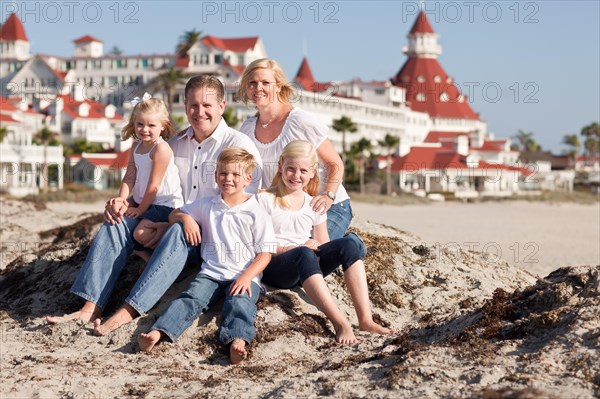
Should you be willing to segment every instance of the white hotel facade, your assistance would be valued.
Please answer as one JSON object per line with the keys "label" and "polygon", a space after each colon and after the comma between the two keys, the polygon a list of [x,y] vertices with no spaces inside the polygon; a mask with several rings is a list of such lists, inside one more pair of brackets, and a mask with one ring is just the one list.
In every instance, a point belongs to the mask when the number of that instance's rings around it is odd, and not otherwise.
{"label": "white hotel facade", "polygon": [[[217,74],[225,84],[228,104],[242,120],[255,112],[251,107],[237,102],[234,97],[243,68],[254,60],[268,56],[263,42],[259,37],[229,38],[205,36],[191,47],[185,56],[174,54],[149,54],[125,55],[105,54],[102,40],[88,35],[75,39],[73,56],[68,58],[42,54],[32,54],[24,27],[17,15],[12,13],[0,30],[0,113],[8,134],[0,146],[1,189],[15,193],[36,192],[39,186],[40,165],[44,162],[30,138],[43,125],[61,134],[61,142],[67,144],[84,139],[118,152],[128,149],[119,139],[121,129],[130,108],[128,102],[132,97],[141,95],[156,76],[172,68],[180,69],[185,74]],[[294,101],[296,105],[314,113],[327,125],[345,114],[357,124],[357,133],[346,135],[349,143],[366,136],[375,145],[387,134],[398,136],[401,140],[395,156],[399,161],[416,147],[423,146],[443,151],[458,151],[460,137],[468,136],[468,154],[471,167],[481,160],[513,164],[518,154],[510,151],[510,145],[502,146],[501,152],[480,151],[489,139],[486,122],[470,109],[467,99],[460,94],[437,60],[441,48],[425,14],[421,12],[408,36],[408,45],[403,49],[409,58],[396,76],[388,81],[367,82],[359,80],[321,83],[315,80],[307,60],[303,60],[293,80],[298,90]],[[173,100],[173,114],[185,116],[183,104],[183,84],[177,90]],[[422,180],[402,181],[401,173],[397,185],[401,190],[427,187]],[[48,161],[63,166],[61,146],[49,147]],[[329,137],[341,152],[341,134],[330,128]],[[432,142],[431,133],[444,133],[446,143]],[[435,83],[434,95],[431,87],[419,93],[419,86]],[[20,172],[38,176],[34,181],[21,177]],[[516,190],[506,184],[497,190]],[[23,153],[36,154],[31,158],[23,157]],[[58,187],[62,187],[62,180],[54,183]],[[4,118],[12,118],[10,123],[4,122]],[[454,143],[449,148],[448,139]],[[163,93],[151,93],[160,97]]]}

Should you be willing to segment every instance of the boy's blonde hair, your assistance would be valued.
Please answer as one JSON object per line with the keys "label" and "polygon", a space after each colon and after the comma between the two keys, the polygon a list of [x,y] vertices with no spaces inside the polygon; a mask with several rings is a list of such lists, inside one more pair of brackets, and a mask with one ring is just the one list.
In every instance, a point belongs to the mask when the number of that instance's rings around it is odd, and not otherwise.
{"label": "boy's blonde hair", "polygon": [[230,147],[221,151],[217,159],[217,170],[221,168],[224,165],[233,163],[237,163],[243,166],[245,174],[252,174],[257,167],[257,163],[255,157],[243,148],[239,147]]}
{"label": "boy's blonde hair", "polygon": [[122,130],[122,140],[124,141],[131,138],[137,139],[135,132],[135,123],[137,116],[144,114],[154,114],[159,118],[160,122],[164,129],[161,133],[161,137],[166,141],[176,133],[169,115],[167,108],[162,100],[154,98],[151,98],[146,100],[139,102],[133,109],[127,124]]}
{"label": "boy's blonde hair", "polygon": [[312,144],[304,140],[294,140],[287,144],[283,149],[279,159],[278,169],[270,187],[266,191],[273,194],[276,198],[276,202],[280,207],[287,208],[291,206],[285,198],[287,193],[285,185],[283,181],[280,168],[286,158],[307,158],[312,162],[314,175],[304,189],[309,195],[314,196],[317,194],[319,185],[318,170],[318,155],[316,150]]}
{"label": "boy's blonde hair", "polygon": [[245,69],[242,76],[239,89],[237,93],[237,99],[245,103],[248,103],[249,99],[247,91],[252,73],[258,69],[271,69],[274,73],[275,82],[280,86],[281,90],[278,94],[279,101],[286,103],[290,103],[290,99],[294,93],[294,89],[293,87],[286,77],[281,65],[276,60],[265,58],[258,59],[250,63]]}

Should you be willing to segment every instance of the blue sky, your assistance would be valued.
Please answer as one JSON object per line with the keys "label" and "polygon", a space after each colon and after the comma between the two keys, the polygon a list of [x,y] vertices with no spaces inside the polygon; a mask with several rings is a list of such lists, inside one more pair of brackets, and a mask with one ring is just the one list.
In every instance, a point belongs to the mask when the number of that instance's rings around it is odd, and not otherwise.
{"label": "blue sky", "polygon": [[[23,22],[32,46],[32,52],[68,56],[73,52],[72,40],[88,33],[104,41],[106,51],[116,45],[127,54],[172,52],[179,37],[184,31],[196,29],[208,34],[224,37],[261,36],[268,55],[281,62],[288,75],[294,75],[303,56],[307,55],[318,81],[344,80],[359,76],[364,80],[386,80],[396,74],[406,58],[401,49],[407,42],[406,36],[416,17],[421,2],[415,1],[127,1],[4,1],[0,2],[0,20],[4,21],[12,10],[16,10]],[[564,148],[560,143],[564,134],[578,133],[583,126],[600,119],[600,1],[466,1],[425,1],[425,10],[435,31],[439,34],[443,51],[439,59],[444,68],[470,97],[471,105],[488,123],[489,130],[499,137],[512,137],[520,129],[532,132],[543,148],[559,152]]]}

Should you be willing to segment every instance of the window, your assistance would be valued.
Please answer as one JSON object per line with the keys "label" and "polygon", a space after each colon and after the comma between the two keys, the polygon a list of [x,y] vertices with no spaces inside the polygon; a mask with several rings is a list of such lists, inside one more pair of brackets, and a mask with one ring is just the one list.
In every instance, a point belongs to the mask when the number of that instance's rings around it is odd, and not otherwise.
{"label": "window", "polygon": [[435,75],[437,76],[434,76],[434,82],[437,83],[441,83],[441,77],[439,75]]}
{"label": "window", "polygon": [[418,93],[416,96],[416,100],[420,102],[422,102],[426,101],[426,97],[425,94],[421,93]]}
{"label": "window", "polygon": [[440,95],[440,101],[443,102],[448,102],[449,98],[447,93],[446,92],[442,92]]}
{"label": "window", "polygon": [[423,75],[419,75],[417,78],[417,82],[422,83],[426,82],[425,81],[425,77]]}

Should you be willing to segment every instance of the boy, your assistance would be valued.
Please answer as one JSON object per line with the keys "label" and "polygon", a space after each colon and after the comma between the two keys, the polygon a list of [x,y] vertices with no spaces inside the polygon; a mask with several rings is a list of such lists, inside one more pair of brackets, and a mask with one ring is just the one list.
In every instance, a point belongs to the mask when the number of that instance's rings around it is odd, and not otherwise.
{"label": "boy", "polygon": [[201,256],[203,260],[200,271],[187,290],[171,303],[167,309],[155,323],[149,333],[141,334],[137,339],[142,351],[150,351],[160,339],[166,336],[173,341],[177,340],[201,313],[225,296],[222,314],[223,318],[220,330],[220,342],[225,345],[230,344],[230,360],[235,365],[247,357],[246,345],[255,337],[254,322],[256,311],[256,303],[261,290],[260,279],[262,272],[271,259],[271,254],[276,251],[274,234],[270,218],[254,197],[244,193],[244,188],[250,184],[256,164],[254,157],[242,148],[232,147],[222,151],[217,160],[216,181],[220,191],[219,195],[202,198],[175,211],[170,215],[169,222],[182,224],[185,237],[189,244],[196,245],[201,242]]}

